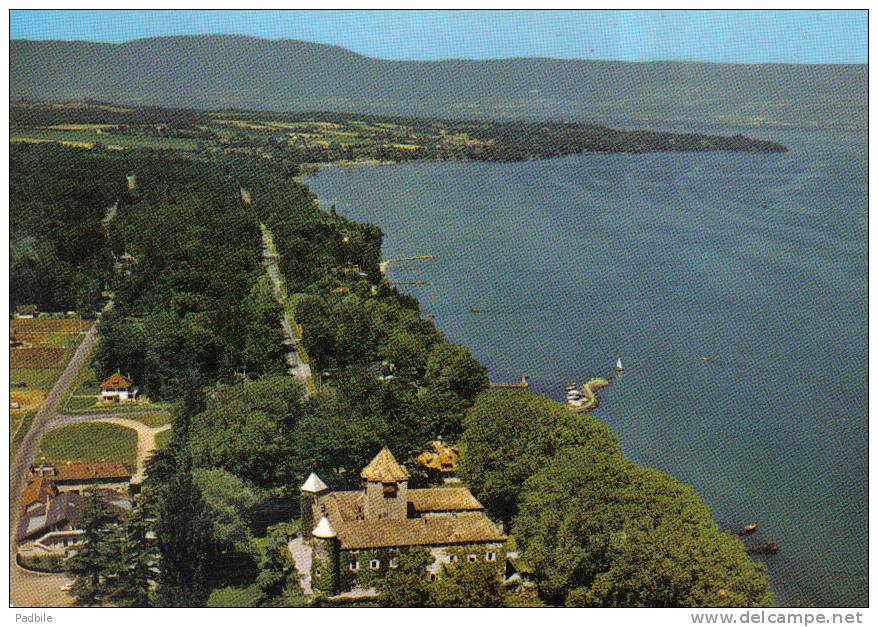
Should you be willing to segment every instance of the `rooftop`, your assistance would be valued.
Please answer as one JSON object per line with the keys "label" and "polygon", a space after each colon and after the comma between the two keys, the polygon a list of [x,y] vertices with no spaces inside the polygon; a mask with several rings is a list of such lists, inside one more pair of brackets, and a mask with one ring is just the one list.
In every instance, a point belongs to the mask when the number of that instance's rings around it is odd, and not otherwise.
{"label": "rooftop", "polygon": [[504,542],[505,537],[487,517],[480,513],[455,516],[441,516],[426,518],[388,519],[351,521],[337,527],[337,534],[342,550],[390,547],[421,546],[436,546],[490,542]]}
{"label": "rooftop", "polygon": [[409,476],[408,472],[397,461],[388,448],[384,447],[361,472],[361,477],[365,480],[374,482],[391,483],[408,480]]}
{"label": "rooftop", "polygon": [[43,475],[55,481],[81,481],[92,480],[129,481],[133,475],[133,470],[124,464],[115,462],[97,462],[95,463],[70,463],[44,467],[38,467],[31,470],[30,479]]}
{"label": "rooftop", "polygon": [[57,488],[52,480],[42,476],[38,476],[29,481],[22,495],[22,506],[26,508],[37,502],[45,501],[47,496],[52,497],[58,494]]}
{"label": "rooftop", "polygon": [[117,372],[104,380],[100,385],[101,389],[112,388],[120,389],[125,389],[129,388],[133,385],[133,381]]}
{"label": "rooftop", "polygon": [[[48,501],[48,505],[44,503],[30,511],[24,513],[20,521],[16,534],[17,541],[21,542],[28,539],[38,538],[58,526],[68,526],[74,530],[79,521],[87,496],[77,492],[63,492]],[[131,500],[126,496],[113,490],[105,489],[101,489],[93,491],[107,503],[114,517],[120,520],[126,517],[132,506]]]}
{"label": "rooftop", "polygon": [[328,487],[316,474],[312,472],[300,488],[301,491],[313,493],[321,492],[328,489]]}

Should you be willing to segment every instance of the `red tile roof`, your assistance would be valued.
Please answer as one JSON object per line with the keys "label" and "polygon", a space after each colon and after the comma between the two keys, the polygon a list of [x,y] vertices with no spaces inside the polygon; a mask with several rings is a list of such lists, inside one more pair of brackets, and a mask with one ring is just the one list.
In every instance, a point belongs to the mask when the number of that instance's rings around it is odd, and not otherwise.
{"label": "red tile roof", "polygon": [[133,381],[117,372],[104,380],[100,385],[101,389],[111,388],[122,389],[128,389],[133,385]]}
{"label": "red tile roof", "polygon": [[58,491],[53,481],[43,476],[39,476],[30,480],[27,484],[22,496],[22,506],[26,508],[34,503],[45,501],[47,496],[53,497],[57,495]]}
{"label": "red tile roof", "polygon": [[55,472],[47,476],[55,482],[63,481],[111,481],[115,482],[128,481],[133,475],[132,469],[122,463],[110,462],[99,462],[95,463],[77,463],[59,464],[54,466]]}

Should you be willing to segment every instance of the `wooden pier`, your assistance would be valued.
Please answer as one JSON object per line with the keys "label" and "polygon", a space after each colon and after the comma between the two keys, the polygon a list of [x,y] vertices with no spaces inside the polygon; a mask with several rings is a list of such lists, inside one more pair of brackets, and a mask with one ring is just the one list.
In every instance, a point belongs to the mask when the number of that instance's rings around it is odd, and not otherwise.
{"label": "wooden pier", "polygon": [[488,385],[492,389],[529,389],[528,375],[523,374],[519,382],[492,382]]}

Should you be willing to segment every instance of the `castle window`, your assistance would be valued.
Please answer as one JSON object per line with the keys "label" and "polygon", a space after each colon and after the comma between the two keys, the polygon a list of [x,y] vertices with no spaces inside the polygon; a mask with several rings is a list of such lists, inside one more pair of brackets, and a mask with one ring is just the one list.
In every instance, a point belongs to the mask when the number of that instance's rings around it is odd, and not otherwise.
{"label": "castle window", "polygon": [[437,577],[438,576],[434,573],[431,573],[430,576],[430,581],[436,581]]}
{"label": "castle window", "polygon": [[472,563],[476,562],[477,560],[477,556],[473,554],[469,554],[468,557],[468,561]]}
{"label": "castle window", "polygon": [[491,562],[497,561],[496,560],[496,553],[492,551],[488,551],[486,554],[486,561]]}
{"label": "castle window", "polygon": [[397,495],[397,483],[382,483],[383,491],[383,496],[386,498],[395,498]]}
{"label": "castle window", "polygon": [[398,559],[396,558],[391,558],[389,562],[389,567],[392,568],[397,568],[398,564]]}
{"label": "castle window", "polygon": [[380,561],[377,559],[372,559],[370,562],[370,568],[374,570],[378,569],[380,566]]}
{"label": "castle window", "polygon": [[358,571],[359,569],[359,561],[355,560],[349,563],[349,570],[354,571]]}

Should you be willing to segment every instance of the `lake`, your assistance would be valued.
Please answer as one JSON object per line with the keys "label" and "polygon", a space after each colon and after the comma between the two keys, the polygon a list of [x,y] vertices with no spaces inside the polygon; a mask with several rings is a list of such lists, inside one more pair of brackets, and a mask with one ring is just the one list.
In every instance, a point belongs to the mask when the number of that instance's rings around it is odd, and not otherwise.
{"label": "lake", "polygon": [[711,506],[720,525],[735,530],[754,520],[760,526],[752,541],[775,540],[782,551],[765,559],[780,602],[859,607],[868,603],[868,221],[867,140],[865,132],[772,129],[746,132],[788,145],[786,154],[709,153],[584,155],[522,163],[430,163],[325,169],[305,180],[327,210],[332,204],[346,217],[379,225],[385,235],[384,256],[435,255],[435,260],[390,264],[391,281],[427,281],[430,285],[402,286],[451,340],[466,345],[497,381],[513,381],[526,372],[534,389],[561,401],[565,384],[610,374],[619,355],[626,369],[603,393],[601,406],[593,413],[619,432],[626,454],[635,461],[658,467],[694,486]]}

